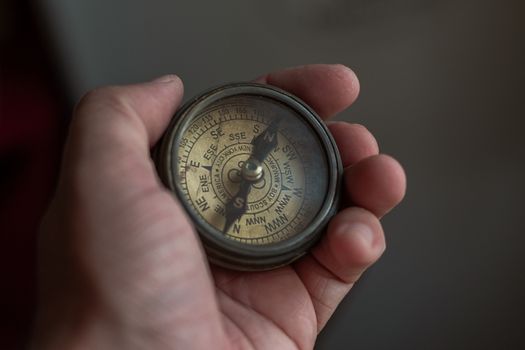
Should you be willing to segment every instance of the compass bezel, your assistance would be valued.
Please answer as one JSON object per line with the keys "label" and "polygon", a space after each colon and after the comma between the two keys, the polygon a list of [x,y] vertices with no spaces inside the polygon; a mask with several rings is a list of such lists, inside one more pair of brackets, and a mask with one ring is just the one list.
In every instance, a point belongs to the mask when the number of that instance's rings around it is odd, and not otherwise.
{"label": "compass bezel", "polygon": [[[198,232],[210,262],[225,267],[240,270],[261,270],[275,268],[290,263],[306,253],[311,246],[317,242],[330,218],[336,213],[339,205],[339,195],[343,171],[340,156],[335,142],[328,129],[315,111],[299,98],[285,91],[270,85],[240,82],[223,85],[209,90],[188,101],[183,107],[176,112],[156,151],[155,158],[160,178],[163,182],[179,199],[186,212],[193,222]],[[221,232],[201,218],[192,206],[185,198],[177,169],[178,146],[187,128],[200,113],[220,100],[237,96],[253,96],[269,98],[283,104],[295,112],[306,121],[317,136],[324,150],[324,156],[328,165],[328,189],[322,206],[315,217],[305,230],[279,242],[261,245],[255,245],[238,242],[227,237]]]}

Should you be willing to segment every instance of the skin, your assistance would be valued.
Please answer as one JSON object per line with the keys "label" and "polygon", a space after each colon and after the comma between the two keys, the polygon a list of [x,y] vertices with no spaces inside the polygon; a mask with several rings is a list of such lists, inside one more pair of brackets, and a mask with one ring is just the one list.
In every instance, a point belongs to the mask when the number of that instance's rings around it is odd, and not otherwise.
{"label": "skin", "polygon": [[[344,196],[351,204],[344,208],[332,219],[322,240],[310,253],[292,265],[265,272],[239,272],[208,265],[197,235],[178,201],[159,182],[149,152],[161,135],[182,100],[183,86],[178,77],[170,75],[145,84],[101,88],[88,93],[76,107],[70,129],[57,191],[42,225],[39,246],[39,307],[32,344],[34,348],[45,349],[311,349],[317,336],[340,302],[365,270],[379,258],[385,248],[385,239],[379,219],[402,200],[405,190],[405,175],[400,165],[391,157],[379,154],[377,142],[369,131],[361,125],[338,122],[328,124],[340,150],[345,170]],[[307,65],[260,76],[256,81],[277,86],[299,96],[326,119],[350,106],[358,96],[359,82],[351,70],[341,65]]]}

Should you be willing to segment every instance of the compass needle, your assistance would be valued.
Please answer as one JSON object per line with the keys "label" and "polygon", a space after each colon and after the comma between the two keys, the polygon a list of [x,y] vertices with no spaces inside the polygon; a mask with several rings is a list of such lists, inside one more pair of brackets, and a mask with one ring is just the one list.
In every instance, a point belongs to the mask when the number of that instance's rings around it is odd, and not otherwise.
{"label": "compass needle", "polygon": [[273,268],[289,263],[302,255],[318,240],[327,222],[336,213],[342,168],[335,143],[323,123],[313,110],[295,96],[271,86],[249,83],[236,83],[217,88],[201,94],[178,111],[161,142],[156,161],[162,181],[177,195],[196,227],[210,261],[226,267],[244,270],[256,270]]}
{"label": "compass needle", "polygon": [[240,186],[239,190],[236,194],[227,204],[225,208],[225,223],[223,229],[223,233],[226,234],[230,228],[232,224],[240,218],[246,212],[247,204],[247,198],[251,187],[249,182],[243,181]]}

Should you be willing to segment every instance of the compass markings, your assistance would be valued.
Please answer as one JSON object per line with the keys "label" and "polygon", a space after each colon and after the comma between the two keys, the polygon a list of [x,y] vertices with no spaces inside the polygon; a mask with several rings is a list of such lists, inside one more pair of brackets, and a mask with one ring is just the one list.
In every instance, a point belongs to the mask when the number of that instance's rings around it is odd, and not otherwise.
{"label": "compass markings", "polygon": [[[290,136],[297,134],[296,130],[288,128],[277,132],[278,137],[283,139],[283,146],[271,155],[277,167],[267,174],[277,181],[277,192],[272,192],[277,199],[269,203],[269,206],[258,215],[251,213],[238,219],[232,226],[228,235],[234,240],[251,244],[264,244],[279,241],[294,234],[306,226],[303,221],[311,216],[311,210],[305,214],[304,207],[305,199],[301,197],[297,198],[297,188],[301,187],[306,183],[312,183],[314,174],[306,174],[301,163],[305,150],[298,150],[294,147],[298,142]],[[194,197],[189,195],[193,190],[202,186],[199,182],[200,174],[206,174],[206,184],[209,176],[216,176],[221,170],[213,165],[215,157],[202,156],[201,150],[205,150],[202,144],[203,140],[211,139],[210,131],[219,125],[226,135],[245,129],[249,138],[256,134],[251,124],[260,123],[262,128],[277,117],[273,115],[264,115],[262,109],[247,109],[247,113],[239,112],[243,109],[235,109],[234,104],[222,105],[216,108],[209,110],[188,129],[188,137],[192,139],[178,152],[185,156],[177,162],[182,169],[187,169],[193,166],[195,170],[183,174],[188,177],[179,183],[181,187],[200,217],[209,224],[216,227],[216,210],[218,195],[210,187],[210,193]],[[219,149],[227,148],[233,145],[220,136],[215,141]],[[291,174],[284,174],[283,163],[287,162]],[[231,112],[220,116],[218,111],[227,107]],[[312,167],[312,173],[318,173],[317,167]],[[200,166],[205,172],[195,172]],[[247,226],[253,227],[252,231],[246,231]],[[238,120],[245,124],[235,124]],[[211,211],[215,216],[210,216]]]}
{"label": "compass markings", "polygon": [[210,209],[210,207],[205,197],[203,195],[195,200],[195,202],[198,206],[201,211],[204,212],[209,209]]}
{"label": "compass markings", "polygon": [[292,193],[296,196],[300,198],[302,198],[303,194],[303,189],[301,188],[294,188],[292,191]]}
{"label": "compass markings", "polygon": [[288,222],[289,222],[289,218],[284,213],[276,217],[270,222],[264,225],[265,230],[268,234],[272,233],[283,226]]}
{"label": "compass markings", "polygon": [[265,224],[266,222],[266,217],[264,216],[256,216],[254,213],[253,217],[246,217],[245,220],[245,225],[248,226],[258,225]]}

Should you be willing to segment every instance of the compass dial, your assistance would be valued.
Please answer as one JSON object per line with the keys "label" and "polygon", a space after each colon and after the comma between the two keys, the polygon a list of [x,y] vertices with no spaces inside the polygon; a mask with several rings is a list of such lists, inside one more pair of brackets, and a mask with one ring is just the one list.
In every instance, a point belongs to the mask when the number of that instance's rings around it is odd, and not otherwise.
{"label": "compass dial", "polygon": [[[336,149],[330,136],[314,113],[297,99],[275,88],[252,84],[234,84],[208,93],[194,100],[180,112],[164,141],[158,159],[160,174],[164,181],[176,193],[196,225],[212,260],[228,267],[245,268],[269,268],[288,262],[303,254],[306,247],[313,243],[336,207],[336,188],[339,182],[340,164]],[[232,260],[227,256],[239,256]]]}

